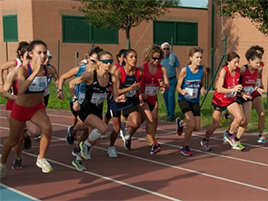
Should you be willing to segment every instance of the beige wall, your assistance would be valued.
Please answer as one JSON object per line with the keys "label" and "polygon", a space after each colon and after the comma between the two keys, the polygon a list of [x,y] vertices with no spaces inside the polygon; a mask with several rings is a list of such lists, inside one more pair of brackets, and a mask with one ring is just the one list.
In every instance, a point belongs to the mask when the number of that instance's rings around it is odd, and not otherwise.
{"label": "beige wall", "polygon": [[[62,74],[75,66],[75,51],[79,52],[79,56],[78,61],[82,60],[86,52],[92,48],[92,44],[70,43],[62,43],[62,26],[61,15],[83,16],[84,15],[71,7],[78,6],[80,2],[69,0],[2,0],[0,3],[0,11],[1,15],[0,22],[0,64],[5,63],[7,53],[9,60],[16,58],[15,51],[19,42],[12,42],[8,43],[8,52],[6,52],[6,43],[3,43],[2,16],[5,15],[17,14],[18,18],[19,41],[25,40],[28,41],[38,39],[45,41],[53,57],[51,63],[57,67],[59,62],[59,73]],[[218,66],[221,57],[224,51],[224,43],[222,40],[226,34],[227,38],[227,52],[236,51],[241,57],[241,65],[246,62],[244,55],[247,49],[251,46],[257,44],[263,46],[266,50],[266,54],[264,54],[263,60],[266,64],[264,70],[264,83],[267,87],[267,71],[268,61],[267,54],[268,40],[251,24],[250,20],[241,18],[229,19],[220,17],[216,6],[214,18],[215,19],[214,28],[214,69]],[[164,16],[158,18],[158,20],[167,21],[198,22],[198,45],[204,49],[203,64],[206,67],[210,67],[211,55],[211,4],[208,9],[171,8]],[[143,22],[138,27],[132,28],[130,35],[131,37],[131,47],[137,51],[138,55],[138,64],[142,64],[142,53],[145,48],[153,43],[153,22]],[[119,30],[119,44],[93,44],[109,51],[115,56],[120,49],[127,47],[126,36],[125,31]],[[182,67],[188,62],[188,46],[174,46],[173,50],[177,53]]]}
{"label": "beige wall", "polygon": [[215,37],[215,60],[214,65],[216,68],[218,64],[221,57],[224,52],[224,43],[222,40],[226,34],[227,40],[227,53],[234,51],[240,55],[240,64],[241,66],[247,63],[245,56],[246,51],[253,45],[257,45],[261,46],[266,50],[263,56],[263,60],[265,64],[263,71],[263,83],[265,87],[265,91],[267,91],[267,80],[268,58],[267,54],[268,50],[268,38],[264,36],[261,32],[259,32],[255,26],[249,19],[243,18],[238,16],[234,19],[225,17],[220,17],[217,13],[217,8],[215,8],[215,33],[214,31]]}

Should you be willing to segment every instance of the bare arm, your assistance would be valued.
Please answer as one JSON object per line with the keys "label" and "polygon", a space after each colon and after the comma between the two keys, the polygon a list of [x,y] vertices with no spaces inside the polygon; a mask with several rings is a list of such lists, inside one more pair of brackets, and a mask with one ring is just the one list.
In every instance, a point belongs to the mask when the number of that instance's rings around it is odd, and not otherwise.
{"label": "bare arm", "polygon": [[78,85],[84,82],[86,82],[87,85],[91,84],[93,81],[93,73],[91,70],[90,72],[86,72],[82,74],[82,76],[76,78],[70,81],[69,84],[70,91],[71,97],[76,97],[75,89],[75,85]]}
{"label": "bare arm", "polygon": [[187,92],[181,88],[183,81],[186,75],[186,67],[183,67],[180,71],[177,81],[177,89],[178,93],[183,94],[181,95],[185,95]]}
{"label": "bare arm", "polygon": [[13,95],[9,92],[17,76],[17,72],[15,70],[13,71],[8,74],[4,85],[3,88],[2,96],[7,99],[10,100],[15,101],[17,97],[16,95]]}
{"label": "bare arm", "polygon": [[16,63],[13,59],[13,61],[9,61],[5,63],[0,66],[0,85],[4,83],[3,78],[3,74],[4,70],[6,70],[10,68],[16,67]]}

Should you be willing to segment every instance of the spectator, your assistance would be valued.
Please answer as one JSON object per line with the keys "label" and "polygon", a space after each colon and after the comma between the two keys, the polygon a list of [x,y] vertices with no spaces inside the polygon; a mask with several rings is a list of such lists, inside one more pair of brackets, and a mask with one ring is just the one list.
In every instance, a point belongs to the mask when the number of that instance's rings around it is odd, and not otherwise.
{"label": "spectator", "polygon": [[174,121],[175,119],[174,113],[175,109],[175,92],[177,84],[177,79],[179,72],[180,63],[175,53],[170,50],[170,44],[166,42],[162,44],[161,47],[164,53],[164,57],[161,62],[161,65],[165,67],[167,71],[170,87],[170,88],[165,91],[163,95],[165,103],[167,114],[167,120],[170,121]]}

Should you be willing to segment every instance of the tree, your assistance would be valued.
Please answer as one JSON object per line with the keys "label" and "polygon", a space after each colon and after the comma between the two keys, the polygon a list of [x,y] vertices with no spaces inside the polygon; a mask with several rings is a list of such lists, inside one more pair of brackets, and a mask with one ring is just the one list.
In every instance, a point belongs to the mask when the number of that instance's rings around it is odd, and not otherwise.
{"label": "tree", "polygon": [[130,31],[132,27],[136,27],[143,21],[147,21],[155,20],[159,16],[163,15],[168,9],[179,4],[179,0],[80,0],[82,5],[77,9],[82,12],[83,12],[88,21],[88,23],[97,28],[105,29],[112,28],[116,28],[120,29],[125,30],[126,34],[127,44],[128,48],[130,48]]}
{"label": "tree", "polygon": [[248,18],[253,22],[255,23],[259,31],[263,33],[263,34],[267,36],[268,34],[268,1],[266,0],[216,0],[216,4],[221,5],[220,7],[220,11],[221,15],[235,17],[237,13],[238,14],[244,18]]}

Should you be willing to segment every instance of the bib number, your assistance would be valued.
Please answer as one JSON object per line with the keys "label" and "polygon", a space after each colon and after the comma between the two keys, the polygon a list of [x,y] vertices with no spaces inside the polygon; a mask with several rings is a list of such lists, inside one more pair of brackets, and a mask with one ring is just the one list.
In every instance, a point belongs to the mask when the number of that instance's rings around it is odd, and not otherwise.
{"label": "bib number", "polygon": [[47,84],[47,77],[45,76],[41,77],[35,77],[30,86],[29,87],[29,91],[36,92],[40,92],[44,90],[46,88]]}
{"label": "bib number", "polygon": [[159,89],[158,85],[157,87],[151,86],[146,86],[145,89],[145,94],[149,96],[153,96],[157,95]]}

